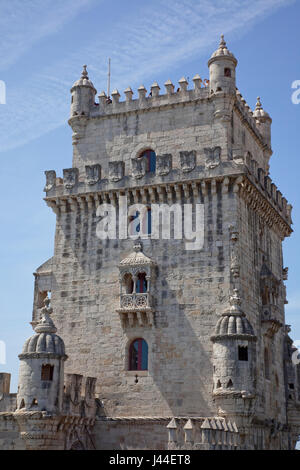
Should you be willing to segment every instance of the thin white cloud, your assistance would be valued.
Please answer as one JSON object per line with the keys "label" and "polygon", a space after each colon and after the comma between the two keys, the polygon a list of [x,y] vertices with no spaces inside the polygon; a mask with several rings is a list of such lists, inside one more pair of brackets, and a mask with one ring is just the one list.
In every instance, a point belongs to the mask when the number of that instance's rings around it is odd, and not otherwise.
{"label": "thin white cloud", "polygon": [[79,12],[83,8],[90,4],[95,0],[25,0],[2,0],[0,3],[0,29],[1,33],[0,40],[0,70],[6,69],[17,61],[19,57],[35,43],[43,38],[56,32],[61,29],[64,24],[72,20]]}
{"label": "thin white cloud", "polygon": [[[231,35],[243,33],[267,15],[294,1],[280,0],[230,0],[226,1],[190,0],[157,0],[147,4],[143,3],[134,13],[130,12],[128,17],[123,16],[122,21],[115,22],[113,15],[89,38],[89,42],[76,49],[73,54],[68,54],[67,59],[63,54],[56,63],[52,63],[8,95],[8,105],[0,107],[0,117],[3,123],[0,129],[1,151],[6,150],[23,144],[59,126],[67,120],[70,105],[69,88],[78,77],[80,72],[79,68],[84,62],[89,65],[90,76],[96,87],[103,88],[106,83],[107,57],[112,57],[113,87],[118,87],[121,93],[128,85],[135,87],[143,80],[153,80],[164,71],[168,74],[174,66],[194,57],[198,57],[204,52],[216,48],[220,32]],[[54,24],[50,20],[47,28],[40,29],[53,31]],[[204,69],[198,71],[203,75],[207,75],[206,64]],[[78,5],[83,2],[72,0],[72,9],[74,2]],[[36,5],[40,0],[29,0]]]}

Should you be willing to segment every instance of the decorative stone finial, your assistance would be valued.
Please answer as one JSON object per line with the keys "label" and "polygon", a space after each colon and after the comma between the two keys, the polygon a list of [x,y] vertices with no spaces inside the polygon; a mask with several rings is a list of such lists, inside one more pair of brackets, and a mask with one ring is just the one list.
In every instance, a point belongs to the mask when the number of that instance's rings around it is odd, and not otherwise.
{"label": "decorative stone finial", "polygon": [[224,39],[224,35],[222,33],[220,40],[220,42],[218,48],[212,55],[208,63],[208,67],[209,66],[213,63],[216,58],[225,57],[234,63],[234,67],[235,66],[237,65],[237,61],[233,54],[228,50],[226,43]]}
{"label": "decorative stone finial", "polygon": [[239,296],[239,292],[237,288],[235,288],[234,290],[233,288],[233,293],[230,297],[230,305],[234,306],[238,305],[241,305],[241,300]]}
{"label": "decorative stone finial", "polygon": [[226,43],[224,39],[224,35],[222,33],[221,36],[220,41],[219,48],[227,48]]}
{"label": "decorative stone finial", "polygon": [[41,318],[37,325],[36,324],[35,331],[37,333],[56,333],[57,329],[54,324],[50,316],[52,314],[53,310],[50,305],[51,301],[48,296],[44,299],[44,305],[41,310]]}
{"label": "decorative stone finial", "polygon": [[87,65],[83,65],[83,69],[82,71],[81,78],[86,79],[88,79]]}
{"label": "decorative stone finial", "polygon": [[262,106],[260,97],[257,97],[256,108],[255,107],[256,111],[258,109],[262,109]]}

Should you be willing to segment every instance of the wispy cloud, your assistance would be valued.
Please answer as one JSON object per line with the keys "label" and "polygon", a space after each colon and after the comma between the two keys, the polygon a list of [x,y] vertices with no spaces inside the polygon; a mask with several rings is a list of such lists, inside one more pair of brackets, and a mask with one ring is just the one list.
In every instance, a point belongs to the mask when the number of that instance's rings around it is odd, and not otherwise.
{"label": "wispy cloud", "polygon": [[45,37],[55,33],[60,30],[65,23],[70,21],[78,14],[80,10],[93,2],[93,0],[66,0],[62,1],[58,0],[0,0],[0,28],[1,32],[0,41],[0,70],[4,70],[17,61],[17,59],[35,43]]}
{"label": "wispy cloud", "polygon": [[[107,57],[112,57],[114,79],[112,85],[122,91],[127,85],[136,86],[141,81],[150,78],[154,80],[156,75],[168,70],[184,61],[200,55],[204,52],[217,46],[217,42],[220,32],[227,34],[243,33],[267,15],[294,1],[280,0],[230,0],[226,2],[219,0],[170,0],[164,1],[156,0],[148,4],[144,3],[137,8],[135,14],[131,12],[118,23],[114,21],[113,15],[91,36],[87,42],[66,57],[62,54],[60,59],[46,67],[40,73],[33,76],[10,94],[7,105],[0,108],[3,124],[0,129],[1,151],[23,144],[62,124],[67,118],[69,111],[69,89],[73,82],[79,75],[81,64],[88,63],[90,75],[96,85],[105,86],[106,79]],[[29,42],[37,41],[42,36],[53,32],[62,25],[70,11],[78,10],[87,0],[65,0],[60,14],[51,14],[55,3],[59,6],[62,2],[45,0],[43,9],[49,20],[37,29]],[[17,0],[12,0],[14,4],[22,5],[30,3],[34,6],[35,15],[38,11],[40,0],[32,0],[22,3]],[[6,66],[9,60],[16,60],[16,56],[12,55],[13,59],[7,59],[7,49],[0,44],[0,56],[6,56]],[[20,54],[23,50],[21,45],[16,53]],[[22,38],[26,33],[26,29],[23,25]],[[7,33],[12,37],[14,32],[10,29]],[[20,43],[21,39],[17,36],[15,43]]]}

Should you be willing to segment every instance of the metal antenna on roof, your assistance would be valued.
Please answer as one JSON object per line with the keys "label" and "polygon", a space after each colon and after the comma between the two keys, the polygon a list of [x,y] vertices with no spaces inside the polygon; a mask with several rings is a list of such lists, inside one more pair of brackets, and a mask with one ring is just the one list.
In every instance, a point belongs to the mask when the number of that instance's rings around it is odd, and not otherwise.
{"label": "metal antenna on roof", "polygon": [[107,95],[109,98],[110,94],[110,88],[111,72],[111,60],[109,57],[108,62],[108,74],[107,91]]}

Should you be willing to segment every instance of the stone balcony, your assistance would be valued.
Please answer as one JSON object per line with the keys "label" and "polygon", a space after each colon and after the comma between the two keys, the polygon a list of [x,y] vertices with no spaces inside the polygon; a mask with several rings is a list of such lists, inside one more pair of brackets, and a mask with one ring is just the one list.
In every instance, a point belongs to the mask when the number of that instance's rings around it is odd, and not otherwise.
{"label": "stone balcony", "polygon": [[149,293],[135,293],[131,294],[120,294],[120,308],[116,310],[120,315],[123,327],[134,327],[153,326],[153,310],[151,306],[151,301]]}

